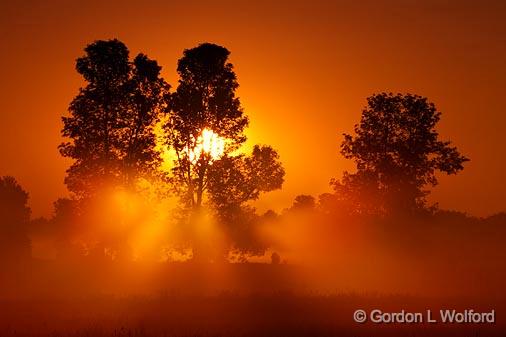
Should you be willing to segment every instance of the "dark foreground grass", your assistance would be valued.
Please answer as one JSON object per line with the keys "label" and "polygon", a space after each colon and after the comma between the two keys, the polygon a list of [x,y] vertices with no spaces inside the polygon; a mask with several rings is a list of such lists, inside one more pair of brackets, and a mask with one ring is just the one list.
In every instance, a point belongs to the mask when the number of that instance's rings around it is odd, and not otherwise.
{"label": "dark foreground grass", "polygon": [[[401,296],[360,295],[346,294],[328,296],[318,295],[296,295],[288,293],[238,295],[223,293],[215,296],[159,295],[151,297],[127,297],[123,298],[103,296],[95,298],[55,300],[44,299],[6,300],[0,301],[0,337],[66,336],[85,337],[132,337],[185,336],[189,337],[274,336],[414,336],[506,336],[506,327],[504,318],[506,314],[506,303],[500,300],[442,299]],[[475,310],[496,310],[496,324],[377,324],[369,323],[359,324],[353,321],[353,312],[357,309],[391,311],[403,310],[421,312],[431,309],[436,313],[440,309],[454,309],[461,310],[471,308]]]}
{"label": "dark foreground grass", "polygon": [[[288,265],[241,264],[203,265],[189,263],[148,266],[131,264],[63,264],[35,262],[15,269],[1,269],[0,280],[0,337],[128,337],[224,337],[241,336],[245,337],[392,336],[506,336],[506,304],[504,293],[504,268],[489,274],[473,272],[451,274],[458,266],[447,264],[445,269],[422,270],[419,263],[407,268],[373,270],[370,266],[360,265],[362,273],[346,274],[347,269],[328,269],[340,277],[328,281],[336,289],[348,289],[338,284],[347,278],[358,289],[369,289],[358,282],[373,284],[383,280],[381,293],[345,293],[316,287],[312,286],[311,279],[321,279],[323,275]],[[495,324],[375,324],[368,322],[361,324],[354,322],[353,314],[358,308],[369,312],[375,308],[387,312],[426,312],[429,308],[437,315],[440,309],[487,311],[496,310]],[[402,292],[402,285],[416,284],[419,292]],[[386,295],[394,287],[396,293],[425,294],[421,295]]]}

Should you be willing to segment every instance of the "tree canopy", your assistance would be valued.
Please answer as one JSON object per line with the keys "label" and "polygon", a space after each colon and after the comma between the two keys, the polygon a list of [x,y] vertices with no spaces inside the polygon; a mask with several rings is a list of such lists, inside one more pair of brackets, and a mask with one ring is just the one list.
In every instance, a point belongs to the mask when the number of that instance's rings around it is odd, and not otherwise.
{"label": "tree canopy", "polygon": [[198,214],[204,203],[213,211],[233,241],[244,250],[254,251],[251,238],[246,234],[255,219],[253,210],[245,205],[248,201],[257,199],[261,193],[281,188],[284,177],[284,171],[277,152],[270,146],[254,146],[251,156],[238,151],[246,139],[244,131],[249,121],[236,94],[239,85],[232,65],[228,60],[230,52],[224,47],[208,43],[204,43],[194,48],[185,50],[177,68],[180,78],[178,87],[171,97],[171,112],[164,126],[167,136],[167,144],[176,152],[171,181],[182,201],[194,215]]}
{"label": "tree canopy", "polygon": [[[168,136],[168,144],[175,150],[177,158],[174,164],[173,181],[185,202],[195,208],[202,206],[204,193],[208,191],[213,204],[221,209],[230,204],[238,205],[248,200],[257,199],[259,193],[282,187],[284,173],[278,155],[271,146],[255,146],[250,157],[234,153],[247,139],[243,133],[249,121],[242,109],[236,90],[239,85],[232,65],[228,60],[230,52],[224,47],[209,43],[205,43],[194,48],[185,50],[183,56],[178,62],[179,84],[171,99],[171,114],[165,126]],[[212,149],[200,151],[194,150],[207,141],[222,142],[218,153],[212,153]],[[201,139],[205,134],[210,135],[211,139]],[[210,147],[219,145],[210,143]]]}
{"label": "tree canopy", "polygon": [[[230,52],[224,47],[209,43],[185,50],[178,64],[179,83],[174,93],[169,93],[170,87],[160,75],[161,66],[141,53],[130,61],[128,49],[121,41],[115,40],[96,41],[85,48],[85,54],[76,61],[76,69],[87,82],[70,104],[69,115],[64,117],[62,135],[69,140],[59,146],[62,155],[75,160],[68,170],[65,181],[72,194],[72,200],[79,200],[78,204],[72,203],[71,211],[79,213],[80,221],[94,223],[93,213],[114,214],[107,211],[97,212],[94,206],[109,202],[111,197],[129,202],[137,198],[132,195],[121,197],[121,191],[109,191],[109,187],[132,187],[138,178],[156,175],[169,179],[158,180],[162,185],[169,184],[183,204],[183,222],[194,223],[204,205],[229,232],[240,233],[234,236],[243,241],[242,248],[252,243],[239,229],[252,224],[256,216],[253,208],[246,206],[248,201],[257,199],[261,193],[281,188],[284,177],[284,171],[277,152],[270,146],[254,146],[251,154],[247,155],[239,149],[246,140],[244,133],[249,121],[236,94],[239,85],[232,65],[229,61]],[[161,151],[175,154],[170,175],[162,169]],[[122,217],[117,215],[99,220],[106,228],[110,222],[122,222]],[[128,225],[137,220],[130,216]],[[57,206],[68,205],[60,202]],[[192,232],[191,226],[185,231]]]}
{"label": "tree canopy", "polygon": [[281,188],[284,180],[284,170],[277,153],[272,147],[255,145],[250,156],[241,155],[230,157],[225,157],[215,163],[212,171],[209,176],[209,186],[210,198],[213,205],[219,210],[233,209],[242,206],[242,204],[248,201],[257,199],[262,192],[267,192]]}
{"label": "tree canopy", "polygon": [[185,50],[182,57],[178,62],[177,70],[180,77],[178,86],[171,99],[171,114],[165,126],[168,136],[167,144],[175,150],[177,158],[174,164],[174,182],[184,201],[193,207],[201,207],[204,192],[207,188],[208,173],[213,163],[217,158],[212,158],[209,152],[201,151],[196,158],[192,158],[192,151],[197,148],[202,140],[202,136],[205,131],[221,139],[226,140],[221,151],[223,155],[227,154],[238,148],[246,139],[243,132],[248,123],[248,119],[242,110],[239,98],[235,94],[238,84],[232,65],[228,60],[229,52],[226,48],[213,44],[205,43],[194,48]]}
{"label": "tree canopy", "polygon": [[463,165],[468,159],[464,156],[448,141],[440,140],[436,127],[441,115],[433,103],[418,95],[405,94],[379,93],[367,98],[368,106],[363,110],[360,123],[355,126],[355,135],[345,134],[341,147],[341,152],[345,158],[353,160],[356,166],[356,173],[345,172],[341,180],[333,180],[332,185],[339,196],[348,201],[348,206],[360,212],[372,212],[413,211],[423,209],[426,205],[427,187],[437,185],[436,172],[455,174],[463,169]]}
{"label": "tree canopy", "polygon": [[137,55],[132,62],[129,58],[129,51],[123,43],[115,39],[104,41],[97,41],[85,47],[85,55],[77,59],[76,69],[87,82],[85,87],[80,89],[79,94],[74,98],[69,107],[69,116],[63,117],[62,135],[70,140],[61,144],[59,148],[62,155],[74,159],[74,163],[67,171],[65,182],[70,191],[80,198],[91,195],[106,184],[130,185],[137,177],[155,173],[160,159],[155,147],[155,135],[153,129],[161,114],[167,107],[169,86],[160,76],[161,67],[153,60],[142,54]]}

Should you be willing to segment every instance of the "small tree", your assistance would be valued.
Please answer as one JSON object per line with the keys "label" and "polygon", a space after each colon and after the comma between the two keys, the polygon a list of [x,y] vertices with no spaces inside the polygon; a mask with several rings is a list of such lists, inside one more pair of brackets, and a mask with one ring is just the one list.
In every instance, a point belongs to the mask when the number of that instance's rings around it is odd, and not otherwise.
{"label": "small tree", "polygon": [[298,195],[297,197],[296,195],[294,202],[292,206],[289,210],[294,211],[303,211],[303,210],[307,211],[314,210],[316,207],[316,202],[314,197],[310,195]]}
{"label": "small tree", "polygon": [[159,156],[155,149],[155,136],[153,127],[167,103],[169,86],[160,76],[160,66],[153,60],[142,54],[138,55],[132,63],[129,59],[129,51],[123,43],[115,39],[106,41],[96,41],[85,48],[86,55],[77,60],[76,69],[84,78],[87,84],[72,101],[69,108],[70,116],[64,117],[62,135],[71,140],[61,144],[59,148],[62,155],[76,160],[67,171],[65,182],[70,191],[80,198],[92,195],[105,184],[122,185],[131,185],[137,177],[152,174],[158,166]]}
{"label": "small tree", "polygon": [[249,201],[258,199],[262,192],[267,192],[281,188],[284,178],[285,173],[276,151],[271,146],[263,146],[255,145],[250,156],[241,155],[224,157],[214,163],[213,168],[209,173],[208,182],[209,197],[211,202],[221,215],[225,216],[228,210],[232,210],[240,208],[245,203]]}
{"label": "small tree", "polygon": [[17,262],[20,260],[29,258],[31,254],[31,246],[27,232],[27,228],[30,215],[30,210],[28,206],[28,193],[24,191],[14,178],[9,176],[0,177],[0,262]]}
{"label": "small tree", "polygon": [[436,130],[441,114],[426,98],[417,95],[405,94],[380,93],[367,98],[368,106],[363,110],[360,124],[355,125],[355,135],[344,135],[341,151],[345,158],[354,160],[357,169],[355,173],[345,172],[342,179],[331,182],[337,194],[348,202],[349,206],[360,212],[385,213],[403,211],[412,212],[426,207],[427,186],[433,186],[437,184],[436,171],[448,174],[455,174],[463,169],[463,163],[469,160],[447,141],[441,141]]}
{"label": "small tree", "polygon": [[230,241],[231,246],[236,253],[244,257],[248,256],[262,255],[267,247],[261,241],[255,228],[259,221],[254,209],[247,202],[258,199],[261,193],[267,192],[281,188],[284,181],[285,172],[276,151],[269,146],[261,146],[255,145],[251,155],[226,156],[215,162],[209,173],[208,184],[209,200]]}

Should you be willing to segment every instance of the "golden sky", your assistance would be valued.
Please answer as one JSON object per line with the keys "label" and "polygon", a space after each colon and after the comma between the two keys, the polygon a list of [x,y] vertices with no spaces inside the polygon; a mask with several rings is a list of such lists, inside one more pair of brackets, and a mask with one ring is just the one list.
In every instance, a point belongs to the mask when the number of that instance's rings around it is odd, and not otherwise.
{"label": "golden sky", "polygon": [[432,196],[442,207],[484,215],[506,210],[505,146],[506,122],[504,99],[506,85],[506,1],[385,1],[208,1],[28,1],[0,0],[0,175],[14,175],[29,193],[33,216],[50,215],[54,199],[67,194],[62,180],[70,162],[59,155],[57,147],[60,142],[61,117],[83,83],[74,69],[75,59],[82,55],[85,45],[97,39],[117,38],[126,43],[132,55],[143,52],[163,65],[163,76],[174,86],[177,80],[176,63],[183,50],[205,41],[220,44],[230,49],[240,85],[239,93],[245,110],[251,118],[248,144],[260,143],[273,145],[279,152],[287,172],[285,185],[282,190],[270,193],[259,201],[259,209],[272,208],[278,210],[288,207],[296,194],[317,194],[329,191],[328,181],[353,166],[338,154],[342,132],[350,132],[359,118],[367,96],[379,91],[410,92],[429,97],[443,113],[439,129],[443,138],[452,140],[471,161],[458,176],[444,177]]}

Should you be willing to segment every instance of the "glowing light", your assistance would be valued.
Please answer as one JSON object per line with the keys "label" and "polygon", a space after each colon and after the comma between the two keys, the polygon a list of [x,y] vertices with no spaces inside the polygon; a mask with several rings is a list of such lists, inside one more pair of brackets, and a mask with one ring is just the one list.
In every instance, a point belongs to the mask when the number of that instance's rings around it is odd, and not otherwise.
{"label": "glowing light", "polygon": [[209,129],[205,128],[202,132],[198,137],[195,143],[195,147],[186,151],[188,155],[190,161],[193,163],[197,162],[203,155],[208,155],[210,160],[217,160],[223,155],[224,151],[225,144],[225,140],[213,131]]}

